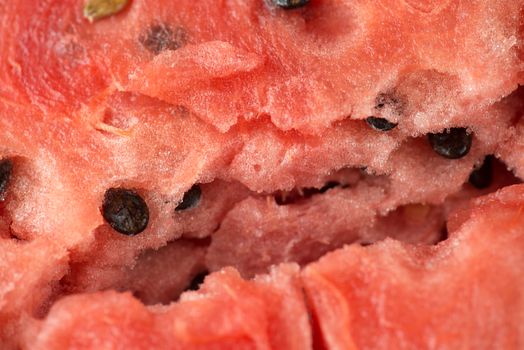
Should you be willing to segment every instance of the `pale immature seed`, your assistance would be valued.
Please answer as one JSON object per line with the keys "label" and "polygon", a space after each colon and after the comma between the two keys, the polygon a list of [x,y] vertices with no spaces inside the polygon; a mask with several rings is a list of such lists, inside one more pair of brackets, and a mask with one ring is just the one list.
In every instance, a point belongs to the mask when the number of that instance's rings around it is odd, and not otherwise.
{"label": "pale immature seed", "polygon": [[99,19],[113,15],[119,12],[124,9],[128,2],[128,0],[87,0],[84,7],[84,15],[88,20],[92,22]]}

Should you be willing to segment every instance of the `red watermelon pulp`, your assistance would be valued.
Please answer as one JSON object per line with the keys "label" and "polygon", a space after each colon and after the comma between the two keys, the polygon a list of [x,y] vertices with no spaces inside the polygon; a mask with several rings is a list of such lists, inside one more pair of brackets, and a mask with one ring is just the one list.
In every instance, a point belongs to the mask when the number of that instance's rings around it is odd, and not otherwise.
{"label": "red watermelon pulp", "polygon": [[524,58],[524,0],[204,0],[200,1],[100,0],[0,0],[0,349],[522,349],[524,345],[524,185],[518,185],[524,177]]}

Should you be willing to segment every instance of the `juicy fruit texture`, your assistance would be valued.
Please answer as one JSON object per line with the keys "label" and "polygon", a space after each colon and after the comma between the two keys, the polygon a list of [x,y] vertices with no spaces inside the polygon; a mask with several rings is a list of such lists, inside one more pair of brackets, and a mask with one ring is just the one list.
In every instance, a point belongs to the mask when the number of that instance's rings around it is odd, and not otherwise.
{"label": "juicy fruit texture", "polygon": [[330,254],[308,267],[303,274],[306,292],[310,300],[326,346],[331,349],[357,349],[378,348],[401,349],[451,349],[464,348],[487,349],[520,349],[524,343],[524,301],[522,297],[524,289],[524,187],[509,187],[493,196],[477,200],[474,207],[456,213],[448,224],[451,238],[435,247],[407,246],[395,241],[388,240],[364,249],[352,245]]}
{"label": "juicy fruit texture", "polygon": [[[346,244],[357,243],[367,245],[388,237],[415,244],[431,245],[446,237],[445,224],[451,211],[464,207],[470,199],[524,179],[523,89],[516,88],[523,83],[523,0],[476,1],[345,1],[317,0],[293,2],[305,5],[288,11],[269,1],[163,1],[133,0],[113,14],[90,23],[83,15],[85,4],[80,0],[58,1],[0,1],[0,158],[13,162],[0,206],[0,302],[0,340],[5,348],[17,348],[27,319],[44,317],[54,303],[71,294],[91,293],[98,304],[97,290],[129,291],[145,304],[170,303],[203,271],[216,271],[232,264],[244,278],[251,277],[285,261],[305,265]],[[147,206],[147,227],[133,237],[119,234],[103,214],[105,192],[114,188],[135,189]],[[471,172],[491,153],[497,158],[492,184],[480,190],[468,183]],[[429,142],[428,135],[459,129],[468,131],[450,145]],[[365,121],[372,116],[398,126],[386,132],[377,131]],[[77,295],[64,309],[79,307],[91,296]],[[122,303],[147,314],[148,310],[128,296]],[[127,233],[138,233],[144,225],[134,225]]]}
{"label": "juicy fruit texture", "polygon": [[[231,268],[209,275],[198,292],[186,292],[176,304],[146,308],[128,295],[109,292],[65,298],[57,303],[44,321],[33,321],[26,331],[26,346],[37,349],[83,348],[88,349],[121,346],[137,349],[155,348],[164,349],[238,348],[255,349],[312,349],[313,339],[316,348],[341,349],[379,348],[454,349],[462,347],[480,349],[519,349],[524,342],[522,327],[524,320],[523,290],[524,236],[524,186],[513,186],[488,197],[478,199],[470,206],[455,213],[449,223],[450,238],[436,246],[410,245],[389,239],[370,247],[349,246],[327,255],[300,272],[296,266],[285,265],[275,269],[269,275],[260,276],[249,282],[241,279]],[[86,305],[82,314],[75,312],[78,305]],[[311,309],[311,316],[306,311],[307,304]]]}
{"label": "juicy fruit texture", "polygon": [[[489,105],[516,88],[521,64],[518,56],[520,1],[483,1],[463,3],[444,1],[422,5],[415,1],[315,1],[296,11],[280,11],[262,1],[253,0],[237,3],[207,2],[197,5],[190,1],[179,1],[174,5],[161,2],[137,1],[115,16],[89,25],[82,16],[80,1],[70,0],[57,4],[43,1],[35,7],[19,2],[4,5],[4,23],[18,23],[3,43],[2,58],[9,65],[2,73],[2,93],[15,103],[31,102],[45,110],[74,112],[86,103],[93,107],[114,91],[130,91],[161,99],[175,105],[184,105],[197,115],[222,131],[227,131],[242,120],[256,120],[266,115],[280,130],[296,129],[314,134],[349,115],[357,120],[371,115],[377,95],[392,94],[403,100],[404,130],[409,134],[439,130],[469,112],[474,104]],[[187,45],[177,50],[165,50],[156,56],[138,44],[139,38],[160,21],[185,29],[189,36]],[[53,21],[53,15],[69,19],[65,22]],[[48,60],[46,65],[39,64],[44,56]],[[439,40],[434,40],[434,33],[439,33]],[[23,35],[33,31],[37,36]]]}
{"label": "juicy fruit texture", "polygon": [[[168,307],[158,306],[147,308],[127,294],[119,294],[112,292],[70,297],[58,302],[44,322],[36,321],[27,332],[27,346],[36,349],[64,349],[69,348],[92,349],[100,348],[163,349],[311,349],[311,336],[308,318],[296,266],[282,266],[266,276],[262,276],[250,282],[242,280],[236,271],[227,269],[208,277],[200,291],[185,293],[179,302]],[[81,314],[74,310],[79,305],[87,305]]]}

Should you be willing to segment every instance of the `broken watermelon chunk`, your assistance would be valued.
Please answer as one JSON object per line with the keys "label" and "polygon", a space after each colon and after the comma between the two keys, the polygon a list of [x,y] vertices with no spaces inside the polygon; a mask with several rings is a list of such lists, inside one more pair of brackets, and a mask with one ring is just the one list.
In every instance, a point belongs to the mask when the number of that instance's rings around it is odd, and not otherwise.
{"label": "broken watermelon chunk", "polygon": [[449,223],[450,238],[436,246],[430,247],[403,244],[389,239],[366,248],[351,246],[327,255],[304,270],[303,279],[307,295],[320,328],[323,341],[328,349],[452,349],[463,348],[486,349],[519,349],[524,343],[524,332],[522,326],[524,319],[524,269],[524,186],[511,186],[491,196],[476,200],[473,207],[455,213]]}
{"label": "broken watermelon chunk", "polygon": [[152,306],[147,308],[129,295],[110,292],[71,296],[57,302],[43,321],[33,320],[25,333],[26,347],[33,349],[55,349],[78,348],[87,349],[124,347],[136,349],[156,348],[195,349],[311,349],[314,340],[315,348],[340,349],[386,348],[401,349],[465,348],[488,349],[518,349],[524,340],[522,306],[524,249],[524,185],[507,187],[492,195],[474,200],[470,205],[454,213],[449,223],[450,238],[435,246],[405,244],[389,239],[368,247],[352,245],[328,254],[299,273],[297,265],[286,265],[273,269],[269,275],[260,275],[251,281],[242,280],[236,271],[228,269],[209,275],[198,291],[184,293],[179,302],[166,306]]}
{"label": "broken watermelon chunk", "polygon": [[[209,276],[199,291],[185,293],[178,303],[167,306],[155,306],[147,308],[129,294],[109,292],[71,296],[57,302],[44,322],[36,320],[30,329],[26,330],[26,347],[33,349],[98,349],[103,348],[150,349],[289,349],[303,350],[311,348],[311,336],[307,312],[301,290],[297,266],[287,265],[273,270],[270,275],[262,276],[250,282],[241,279],[236,271],[228,269]],[[86,305],[79,313],[78,305]]]}

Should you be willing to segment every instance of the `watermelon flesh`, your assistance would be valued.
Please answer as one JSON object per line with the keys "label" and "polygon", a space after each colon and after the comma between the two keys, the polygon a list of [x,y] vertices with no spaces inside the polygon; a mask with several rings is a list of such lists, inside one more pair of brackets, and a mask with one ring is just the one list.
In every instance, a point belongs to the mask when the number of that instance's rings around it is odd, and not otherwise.
{"label": "watermelon flesh", "polygon": [[[25,347],[57,348],[67,345],[68,329],[55,330],[66,337],[63,343],[48,343],[44,335],[35,340],[37,329],[53,333],[53,311],[61,318],[80,305],[93,303],[92,315],[107,307],[110,319],[125,318],[127,304],[131,315],[157,330],[158,316],[127,294],[95,294],[106,290],[129,291],[144,304],[172,303],[199,273],[235,266],[231,285],[244,285],[237,273],[246,279],[270,271],[271,267],[286,262],[307,265],[329,252],[350,243],[370,244],[388,237],[412,244],[435,244],[447,235],[444,227],[450,212],[466,206],[470,199],[520,181],[524,177],[522,100],[523,62],[522,45],[524,2],[512,0],[464,2],[442,1],[345,1],[313,0],[304,8],[285,12],[263,1],[187,1],[167,2],[135,0],[116,15],[90,24],[82,15],[83,0],[49,1],[33,4],[23,1],[0,2],[0,156],[13,160],[13,171],[5,199],[0,204],[0,340],[6,349],[22,346],[18,335],[30,319],[41,319],[52,309],[48,320],[25,338]],[[147,230],[133,237],[121,236],[104,221],[100,211],[106,189],[114,187],[132,188],[146,200],[150,214]],[[458,160],[445,159],[433,151],[425,135],[452,127],[467,127],[473,138],[470,153]],[[491,153],[499,159],[491,186],[481,191],[466,183],[471,173]],[[173,46],[165,50],[148,47],[147,37],[157,26],[167,26],[178,35]],[[185,193],[197,183],[203,195],[195,209],[176,211]],[[389,132],[375,131],[363,120],[372,114],[399,124]],[[388,241],[374,248],[385,258],[405,245]],[[270,347],[291,348],[286,339],[268,337],[255,340]],[[119,337],[141,345],[141,332],[132,337],[123,327]],[[314,318],[322,325],[322,310],[313,302]],[[318,291],[313,283],[305,282],[313,299]],[[245,295],[257,294],[258,283],[245,290]],[[311,343],[292,340],[304,348]],[[81,324],[83,314],[72,316]]]}
{"label": "watermelon flesh", "polygon": [[[247,349],[272,349],[276,348],[303,349],[311,348],[311,333],[297,266],[287,265],[275,269],[268,275],[262,276],[250,282],[241,279],[237,271],[227,269],[209,276],[200,291],[185,293],[179,302],[170,306],[154,306],[147,308],[128,294],[110,292],[72,296],[59,301],[53,308],[46,321],[35,321],[27,331],[27,347],[38,349],[86,348],[175,349],[228,349],[232,348]],[[74,310],[79,304],[92,305],[81,314]],[[54,318],[58,327],[52,325]]]}
{"label": "watermelon flesh", "polygon": [[[517,82],[516,71],[520,63],[518,56],[518,25],[521,3],[517,1],[454,3],[447,1],[434,2],[421,6],[419,1],[343,1],[314,1],[303,10],[292,12],[277,11],[262,1],[207,2],[197,5],[190,1],[180,1],[176,4],[138,0],[118,15],[90,26],[82,17],[82,1],[70,0],[57,4],[46,0],[33,7],[21,1],[4,6],[5,23],[17,23],[5,41],[3,53],[9,64],[1,78],[10,84],[2,89],[15,102],[31,102],[46,110],[74,111],[94,96],[101,98],[115,90],[133,91],[176,104],[188,105],[204,119],[222,131],[228,130],[242,119],[252,120],[266,114],[279,129],[298,129],[315,133],[338,120],[370,114],[376,95],[395,88],[400,95],[416,81],[426,80],[425,84],[419,84],[419,95],[411,97],[407,109],[414,112],[404,127],[412,133],[438,128],[431,121],[431,114],[448,112],[449,118],[439,118],[442,126],[461,114],[461,102],[489,104],[515,89]],[[139,42],[153,22],[162,22],[185,31],[187,39],[179,43],[180,49],[155,52],[145,49]],[[425,94],[429,91],[440,97],[431,102]],[[439,40],[426,40],[439,32]],[[34,64],[46,57],[46,65]],[[52,21],[54,15],[67,20]],[[444,96],[450,105],[439,103]],[[480,37],[475,28],[483,28]],[[298,96],[307,96],[306,104]]]}
{"label": "watermelon flesh", "polygon": [[506,188],[492,196],[476,200],[473,207],[456,212],[449,221],[450,239],[436,246],[409,246],[390,240],[365,248],[350,246],[330,254],[305,269],[303,279],[308,297],[311,301],[327,348],[334,349],[384,348],[399,349],[421,349],[425,348],[454,349],[462,347],[480,349],[520,349],[524,343],[522,324],[524,320],[523,280],[522,267],[524,260],[524,186]]}
{"label": "watermelon flesh", "polygon": [[[519,349],[524,341],[522,326],[524,319],[522,263],[524,258],[524,185],[506,188],[488,197],[481,197],[465,208],[454,213],[448,223],[450,238],[436,246],[412,245],[389,239],[368,247],[351,245],[331,253],[300,271],[296,265],[283,265],[250,281],[243,281],[232,268],[211,274],[198,292],[185,292],[178,303],[146,308],[129,295],[110,292],[70,296],[56,303],[44,321],[33,321],[26,333],[26,347],[35,349],[92,348],[125,346],[134,349],[156,348],[193,349],[211,348],[282,349],[311,349],[314,337],[316,348],[341,349],[379,348],[427,349],[434,348]],[[77,305],[88,305],[82,314],[76,312]],[[306,304],[312,309],[310,319],[306,310]]]}

